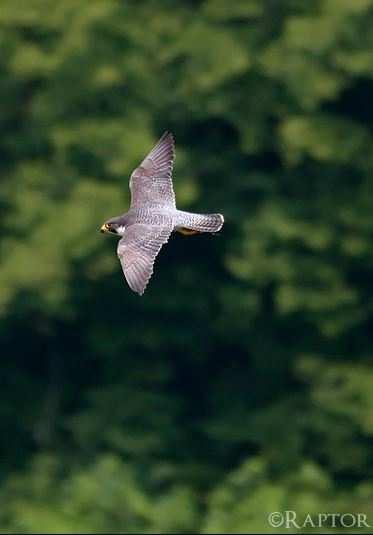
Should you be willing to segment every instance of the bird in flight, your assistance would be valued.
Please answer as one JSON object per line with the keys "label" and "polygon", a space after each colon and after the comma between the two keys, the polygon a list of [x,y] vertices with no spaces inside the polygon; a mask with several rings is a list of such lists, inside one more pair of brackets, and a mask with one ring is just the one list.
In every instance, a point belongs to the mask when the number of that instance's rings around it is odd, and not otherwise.
{"label": "bird in flight", "polygon": [[142,295],[152,275],[154,262],[161,248],[168,240],[173,230],[188,235],[205,232],[216,233],[223,227],[224,217],[220,214],[198,214],[177,210],[172,181],[172,173],[175,154],[175,147],[173,135],[169,132],[165,132],[154,147],[137,168],[132,173],[129,184],[131,193],[131,202],[129,211],[119,216],[111,218],[102,225],[101,232],[115,234],[121,237],[116,250],[126,279],[131,289],[138,294]]}

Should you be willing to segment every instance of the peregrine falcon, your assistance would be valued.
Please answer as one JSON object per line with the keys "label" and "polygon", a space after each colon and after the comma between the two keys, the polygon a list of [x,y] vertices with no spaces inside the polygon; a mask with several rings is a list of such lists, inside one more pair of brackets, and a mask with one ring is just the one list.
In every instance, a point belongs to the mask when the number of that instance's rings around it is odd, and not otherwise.
{"label": "peregrine falcon", "polygon": [[216,233],[223,227],[224,217],[220,214],[209,214],[203,215],[177,210],[172,181],[172,173],[175,154],[174,136],[169,132],[165,132],[154,147],[132,174],[129,183],[131,194],[131,202],[129,211],[119,216],[111,218],[102,225],[101,232],[115,234],[121,237],[116,250],[126,279],[131,289],[142,296],[152,274],[154,262],[163,244],[167,242],[172,232],[177,231],[186,235],[206,232]]}

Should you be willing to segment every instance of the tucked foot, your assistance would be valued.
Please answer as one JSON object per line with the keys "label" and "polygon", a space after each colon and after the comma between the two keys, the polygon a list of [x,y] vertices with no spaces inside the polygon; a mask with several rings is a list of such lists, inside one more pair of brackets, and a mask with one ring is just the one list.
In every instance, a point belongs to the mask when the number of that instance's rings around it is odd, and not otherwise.
{"label": "tucked foot", "polygon": [[185,227],[181,227],[177,229],[178,232],[184,235],[193,235],[203,233],[200,231],[189,229]]}

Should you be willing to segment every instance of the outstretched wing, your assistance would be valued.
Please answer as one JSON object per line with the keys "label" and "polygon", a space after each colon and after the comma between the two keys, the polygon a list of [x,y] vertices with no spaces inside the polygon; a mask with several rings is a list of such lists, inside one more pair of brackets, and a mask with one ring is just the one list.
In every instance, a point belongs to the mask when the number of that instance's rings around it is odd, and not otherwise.
{"label": "outstretched wing", "polygon": [[167,242],[172,231],[172,226],[157,226],[149,224],[133,224],[127,228],[123,237],[118,244],[117,253],[120,260],[125,277],[131,289],[141,295],[143,294],[153,272],[153,267],[155,259],[159,252],[163,244]]}
{"label": "outstretched wing", "polygon": [[151,203],[155,203],[175,207],[175,196],[172,183],[172,171],[175,154],[173,134],[165,132],[157,143],[140,165],[133,172],[130,179],[131,201],[131,207],[137,207]]}

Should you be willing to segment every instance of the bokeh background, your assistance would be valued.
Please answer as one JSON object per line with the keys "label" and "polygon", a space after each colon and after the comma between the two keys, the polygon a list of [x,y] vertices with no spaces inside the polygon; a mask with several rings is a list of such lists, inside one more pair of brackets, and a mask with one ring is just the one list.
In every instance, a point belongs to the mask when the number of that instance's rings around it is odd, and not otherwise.
{"label": "bokeh background", "polygon": [[[300,515],[334,512],[365,513],[373,525],[373,31],[373,0],[101,0],[2,0],[0,12],[0,323],[1,352],[0,393],[0,532],[234,533],[273,532],[267,521],[268,511],[294,510]],[[174,132],[178,144],[174,183],[180,209],[224,212],[227,222],[220,236],[173,237],[159,256],[151,283],[142,299],[131,292],[123,280],[116,254],[116,239],[98,233],[102,221],[125,210],[129,204],[128,176],[166,128]]]}

